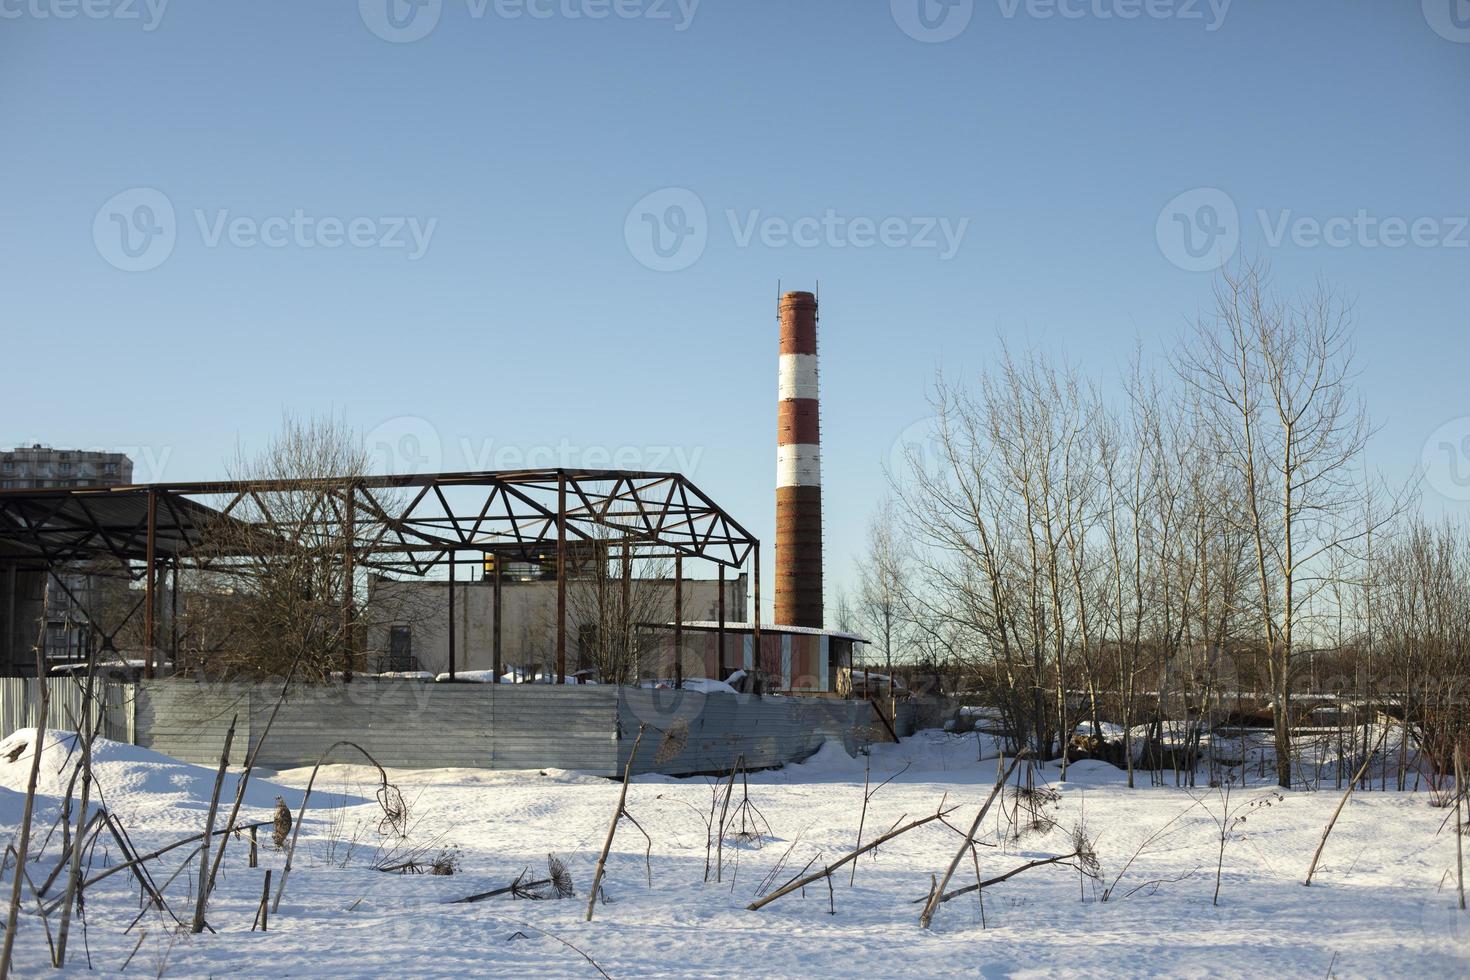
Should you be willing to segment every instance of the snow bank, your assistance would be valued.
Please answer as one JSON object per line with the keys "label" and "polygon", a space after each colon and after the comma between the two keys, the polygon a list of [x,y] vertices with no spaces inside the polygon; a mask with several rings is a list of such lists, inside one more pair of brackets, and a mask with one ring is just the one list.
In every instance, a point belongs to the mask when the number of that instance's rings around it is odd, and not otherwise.
{"label": "snow bank", "polygon": [[786,768],[799,770],[803,776],[827,776],[860,773],[866,768],[862,760],[849,755],[841,742],[833,739],[828,739],[822,743],[818,750],[802,762],[794,764]]}
{"label": "snow bank", "polygon": [[[683,689],[705,694],[724,693],[734,694],[739,692],[728,682],[702,677],[687,677],[682,680]],[[669,679],[643,681],[639,686],[646,689],[672,689],[676,688],[676,681]]]}
{"label": "snow bank", "polygon": [[[437,682],[494,683],[496,678],[493,670],[467,670],[456,672],[452,677],[447,671],[431,677]],[[547,684],[557,684],[555,675],[538,672],[534,673],[514,668],[501,675],[500,684],[520,684],[524,683]],[[562,683],[569,685],[587,684],[596,685],[596,681],[583,679],[573,675],[567,675]]]}
{"label": "snow bank", "polygon": [[1098,723],[1096,733],[1092,721],[1084,721],[1076,726],[1075,735],[1090,736],[1096,734],[1108,741],[1118,741],[1123,739],[1125,730],[1122,726],[1112,722],[1102,721]]}
{"label": "snow bank", "polygon": [[[93,744],[92,771],[105,800],[109,805],[140,796],[166,799],[176,806],[186,808],[208,808],[216,770],[181,762],[153,750],[97,737]],[[37,787],[38,794],[64,798],[72,781],[72,773],[80,757],[80,741],[75,731],[47,730],[44,738]],[[23,797],[27,787],[34,751],[35,729],[22,729],[0,740],[0,787]],[[284,797],[290,806],[299,803],[299,793],[253,777],[246,790],[245,806],[272,808],[278,795]],[[232,801],[237,780],[227,775],[221,797]],[[236,754],[243,755],[243,746],[237,743]],[[7,805],[0,800],[0,810]]]}

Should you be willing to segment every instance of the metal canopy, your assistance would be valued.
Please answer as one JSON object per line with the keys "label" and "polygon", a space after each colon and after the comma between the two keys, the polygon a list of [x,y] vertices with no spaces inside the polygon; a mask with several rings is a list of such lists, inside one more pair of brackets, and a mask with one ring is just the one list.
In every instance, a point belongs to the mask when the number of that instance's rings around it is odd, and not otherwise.
{"label": "metal canopy", "polygon": [[[682,560],[697,557],[734,569],[755,557],[755,602],[759,616],[760,573],[759,542],[686,478],[678,473],[580,469],[533,470],[154,484],[124,486],[0,490],[0,566],[58,573],[64,565],[109,565],[144,583],[143,596],[124,621],[142,606],[147,649],[145,676],[153,676],[158,647],[156,611],[160,572],[171,565],[176,596],[179,567],[228,569],[234,559],[333,545],[324,555],[346,568],[341,603],[348,671],[356,648],[354,569],[372,569],[421,576],[445,564],[452,582],[456,564],[482,561],[485,554],[541,559],[554,549],[557,572],[556,656],[558,681],[566,678],[566,569],[588,553],[610,547],[636,557],[673,557],[675,564],[676,615],[682,618]],[[109,646],[121,625],[106,630],[94,622]],[[495,646],[496,677],[500,668],[498,615]],[[450,675],[454,676],[451,588]]]}
{"label": "metal canopy", "polygon": [[[678,473],[553,469],[356,477],[321,480],[267,480],[156,484],[104,487],[0,490],[0,561],[42,569],[76,561],[144,562],[149,558],[149,497],[154,498],[152,557],[191,564],[211,522],[230,521],[261,536],[262,543],[311,530],[299,520],[277,521],[273,515],[273,498],[295,492],[317,493],[330,502],[314,525],[343,533],[350,522],[356,559],[365,566],[422,575],[458,551],[529,556],[556,547],[560,523],[569,542],[605,542],[633,548],[642,557],[698,557],[732,568],[742,566],[757,540],[691,482]],[[247,511],[250,520],[236,520],[232,515]]]}

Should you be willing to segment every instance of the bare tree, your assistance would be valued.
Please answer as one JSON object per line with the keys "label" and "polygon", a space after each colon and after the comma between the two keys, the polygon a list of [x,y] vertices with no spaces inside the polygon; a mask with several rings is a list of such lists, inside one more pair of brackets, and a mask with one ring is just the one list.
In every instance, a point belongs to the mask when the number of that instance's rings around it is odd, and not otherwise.
{"label": "bare tree", "polygon": [[1245,491],[1243,512],[1230,516],[1250,538],[1255,569],[1257,613],[1266,654],[1273,703],[1277,775],[1280,786],[1291,786],[1292,681],[1298,665],[1295,655],[1305,607],[1326,580],[1320,569],[1322,556],[1360,540],[1370,530],[1351,519],[1361,513],[1362,488],[1357,467],[1370,430],[1365,409],[1352,390],[1351,307],[1327,285],[1298,300],[1283,299],[1272,291],[1265,268],[1248,265],[1221,275],[1212,312],[1200,320],[1175,359],[1180,378],[1197,392],[1202,422],[1212,428],[1224,457],[1234,467]]}
{"label": "bare tree", "polygon": [[579,649],[585,664],[596,668],[603,683],[636,684],[657,651],[663,631],[651,632],[644,628],[647,624],[670,622],[674,615],[672,596],[673,563],[663,558],[637,558],[631,545],[612,536],[605,528],[594,528],[596,536],[589,545],[576,549],[584,557],[568,570],[568,610],[579,638]]}
{"label": "bare tree", "polygon": [[190,624],[195,631],[219,638],[223,647],[209,657],[210,666],[225,673],[284,676],[294,664],[298,679],[322,681],[338,671],[348,678],[361,667],[358,641],[375,617],[396,623],[413,614],[408,597],[401,598],[405,608],[387,608],[388,603],[361,604],[367,574],[358,561],[363,545],[391,522],[396,500],[389,492],[362,493],[361,480],[367,473],[368,456],[350,429],[334,419],[301,419],[287,414],[279,433],[257,457],[238,456],[229,468],[229,479],[253,488],[205,528],[199,555],[208,567],[195,578],[202,599]]}
{"label": "bare tree", "polygon": [[869,522],[867,534],[867,546],[859,567],[859,587],[857,607],[857,617],[874,638],[883,654],[886,670],[892,676],[895,649],[901,652],[907,647],[908,622],[904,615],[904,597],[911,587],[908,565],[892,499],[885,498]]}

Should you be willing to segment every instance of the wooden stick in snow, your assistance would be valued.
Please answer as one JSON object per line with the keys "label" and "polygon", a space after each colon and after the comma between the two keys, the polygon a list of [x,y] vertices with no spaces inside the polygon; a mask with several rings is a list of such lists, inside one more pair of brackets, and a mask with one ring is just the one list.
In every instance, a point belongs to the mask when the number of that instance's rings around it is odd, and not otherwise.
{"label": "wooden stick in snow", "polygon": [[[1075,851],[1071,853],[1034,860],[1019,866],[1003,874],[975,884],[965,886],[939,896],[940,903],[998,884],[1027,870],[1034,868],[1063,862],[1078,857],[1080,853]],[[913,900],[914,904],[927,899],[933,900],[930,896]]]}
{"label": "wooden stick in snow", "polygon": [[930,928],[932,918],[942,901],[943,893],[964,855],[970,848],[984,818],[1012,772],[1019,763],[1030,754],[1026,749],[1022,749],[1011,761],[1008,767],[1003,770],[998,769],[996,781],[988,797],[976,816],[965,838],[933,892],[920,917],[920,925],[926,929]]}
{"label": "wooden stick in snow", "polygon": [[625,805],[632,769],[639,744],[647,726],[645,722],[640,725],[626,765],[619,800],[611,821],[606,839],[596,867],[589,898],[586,921],[592,921],[597,897],[607,858],[614,839],[617,826],[625,811]]}
{"label": "wooden stick in snow", "polygon": [[23,873],[28,854],[37,785],[45,732],[45,724],[49,706],[49,689],[46,682],[46,668],[39,636],[36,648],[36,664],[40,703],[38,708],[34,750],[25,799],[21,827],[16,848],[16,872],[13,884],[3,945],[0,949],[0,980],[4,980],[8,976],[21,902]]}
{"label": "wooden stick in snow", "polygon": [[1456,786],[1456,801],[1455,805],[1457,857],[1457,880],[1459,904],[1460,911],[1466,910],[1466,902],[1464,882],[1463,843],[1464,829],[1464,819],[1460,816],[1462,809],[1462,801],[1466,801],[1467,797],[1464,779],[1464,762],[1462,749],[1458,744],[1454,751],[1454,763]]}
{"label": "wooden stick in snow", "polygon": [[[380,805],[387,807],[390,798],[386,795],[390,787],[386,772],[379,762],[358,743],[347,740],[336,741],[322,752],[314,766],[295,819],[289,845],[287,849],[283,870],[271,908],[271,912],[278,912],[280,903],[289,874],[293,867],[294,853],[317,775],[329,756],[339,747],[349,747],[355,749],[375,767],[380,777]],[[255,829],[251,827],[250,866],[256,866],[256,842]],[[401,837],[405,828],[398,827]]]}
{"label": "wooden stick in snow", "polygon": [[747,910],[754,911],[784,896],[830,875],[842,866],[873,849],[911,830],[947,816],[958,807],[945,808],[942,801],[939,810],[929,816],[912,821],[881,836],[816,872],[789,883],[772,893],[748,905]]}
{"label": "wooden stick in snow", "polygon": [[[207,816],[204,837],[206,841],[212,836],[217,815],[222,786],[229,764],[229,754],[238,720],[236,713],[226,734],[220,761],[213,786],[210,805]],[[191,926],[191,932],[197,934],[203,931],[205,923],[205,911],[211,889],[207,885],[207,877],[209,857],[208,848],[203,847],[200,854],[199,885],[197,899]]]}
{"label": "wooden stick in snow", "polygon": [[1304,882],[1304,886],[1310,886],[1328,838],[1339,816],[1353,792],[1358,782],[1365,774],[1373,756],[1384,743],[1388,730],[1385,726],[1375,747],[1367,753],[1365,759],[1356,776],[1344,793],[1324,830],[1322,837],[1316,850]]}
{"label": "wooden stick in snow", "polygon": [[95,650],[89,655],[83,693],[83,717],[78,727],[78,738],[81,748],[81,758],[73,767],[73,783],[80,772],[82,786],[77,819],[77,833],[72,842],[70,863],[53,959],[54,967],[64,967],[73,906],[81,904],[78,897],[83,845],[82,835],[86,820],[91,782],[92,731],[91,726],[91,703],[96,662]]}

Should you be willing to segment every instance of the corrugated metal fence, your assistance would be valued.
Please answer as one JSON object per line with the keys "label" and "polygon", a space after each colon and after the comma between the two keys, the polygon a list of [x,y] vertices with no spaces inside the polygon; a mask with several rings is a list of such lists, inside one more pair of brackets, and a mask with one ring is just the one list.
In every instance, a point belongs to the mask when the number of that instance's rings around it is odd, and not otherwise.
{"label": "corrugated metal fence", "polygon": [[[555,767],[617,775],[626,763],[639,725],[648,726],[633,769],[678,774],[725,771],[741,760],[748,769],[775,766],[804,759],[828,740],[837,740],[851,753],[873,737],[871,711],[867,702],[589,686],[446,684],[363,679],[353,683],[295,687],[277,715],[257,761],[272,769],[312,764],[333,741],[356,740],[387,766],[413,768],[453,766],[506,769]],[[206,683],[180,678],[138,683],[99,682],[94,696],[102,707],[102,736],[148,747],[185,761],[213,766],[218,759],[226,730],[235,718],[237,753],[257,747],[280,690],[272,683]],[[6,734],[35,724],[40,689],[36,680],[0,678],[0,717]],[[74,728],[82,714],[84,686],[72,678],[50,678],[49,728]]]}
{"label": "corrugated metal fence", "polygon": [[[364,679],[351,683],[294,687],[260,749],[259,763],[274,768],[311,765],[330,744],[345,738],[358,742],[385,765],[404,768],[461,767],[508,769],[556,767],[616,775],[626,762],[640,723],[651,730],[639,749],[634,771],[679,774],[728,770],[739,758],[751,769],[801,760],[832,738],[852,751],[867,740],[870,710],[865,702],[589,686],[446,684]],[[217,759],[230,720],[237,717],[236,744],[256,748],[279,691],[271,684],[208,684],[173,678],[141,683],[136,711],[138,743],[192,763],[210,764]]]}
{"label": "corrugated metal fence", "polygon": [[[120,682],[95,682],[93,718],[101,708],[102,723],[99,733],[106,738],[122,742],[132,742],[134,738],[134,685]],[[0,725],[5,735],[36,725],[40,701],[40,682],[33,678],[0,678]],[[86,687],[81,680],[64,677],[46,678],[49,700],[46,726],[55,729],[75,729],[82,719]]]}

